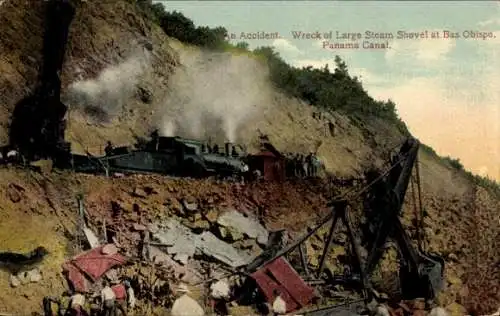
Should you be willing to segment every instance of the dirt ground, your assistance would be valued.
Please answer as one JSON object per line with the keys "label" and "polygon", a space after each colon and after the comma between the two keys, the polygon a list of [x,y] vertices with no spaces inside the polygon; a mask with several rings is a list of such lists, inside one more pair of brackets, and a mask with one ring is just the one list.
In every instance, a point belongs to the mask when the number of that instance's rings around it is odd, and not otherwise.
{"label": "dirt ground", "polygon": [[[60,294],[64,287],[60,274],[60,265],[72,252],[64,231],[73,231],[77,209],[76,194],[84,193],[87,209],[98,217],[110,217],[111,201],[116,201],[130,211],[124,215],[139,221],[146,221],[175,207],[174,200],[184,197],[196,198],[221,207],[234,207],[241,211],[257,212],[262,215],[269,229],[285,228],[297,233],[310,226],[327,211],[325,207],[326,197],[333,195],[316,183],[290,183],[241,187],[234,184],[149,176],[137,176],[120,179],[58,172],[42,175],[2,166],[0,170],[0,244],[3,251],[29,251],[41,244],[52,252],[42,268],[43,282],[11,289],[6,272],[0,274],[0,312],[25,313],[39,308],[45,294]],[[100,154],[107,139],[118,145],[133,144],[135,134],[143,137],[152,128],[156,109],[162,105],[170,76],[182,57],[198,51],[166,37],[159,28],[143,18],[128,2],[107,0],[82,4],[72,25],[66,62],[63,71],[63,96],[68,85],[79,78],[94,78],[106,67],[123,61],[147,40],[154,44],[152,67],[140,78],[140,85],[149,89],[154,95],[152,104],[145,105],[135,97],[125,100],[124,111],[108,123],[95,123],[75,107],[70,106],[67,137],[76,152]],[[500,306],[498,263],[500,255],[498,213],[500,200],[484,190],[473,185],[467,178],[426,152],[421,151],[420,155],[423,201],[428,216],[424,227],[428,241],[428,248],[444,255],[447,261],[447,286],[441,298],[442,305],[458,311],[461,305],[486,313],[495,311]],[[321,121],[312,117],[313,107],[269,88],[267,92],[266,111],[241,126],[240,142],[255,150],[258,131],[268,135],[272,143],[281,151],[306,153],[317,148],[319,157],[330,173],[340,178],[358,177],[366,167],[383,165],[383,151],[401,142],[401,135],[381,122],[367,122],[361,125],[338,113],[328,114]],[[7,0],[2,6],[0,36],[0,143],[6,143],[10,115],[16,103],[34,88],[40,60],[42,15],[39,2]],[[403,221],[412,232],[413,203],[408,193]],[[143,198],[133,195],[134,188],[152,187],[157,193]],[[335,121],[336,131],[334,137],[325,130],[326,120]],[[134,211],[134,203],[138,205],[140,212]]]}
{"label": "dirt ground", "polygon": [[[42,175],[26,170],[1,168],[0,192],[3,196],[0,211],[4,219],[1,223],[0,240],[5,250],[18,252],[29,251],[41,244],[52,252],[42,266],[43,281],[15,288],[10,287],[7,273],[1,273],[0,282],[4,295],[0,295],[0,302],[8,312],[26,312],[39,309],[43,296],[50,294],[59,295],[65,288],[65,283],[61,275],[61,263],[72,254],[65,230],[73,231],[77,211],[76,194],[83,194],[87,211],[95,219],[107,218],[108,224],[113,221],[111,202],[117,202],[125,211],[119,216],[140,223],[147,224],[152,220],[168,216],[179,208],[178,201],[184,198],[197,200],[203,208],[223,209],[232,206],[240,211],[262,214],[268,230],[287,229],[294,235],[304,232],[305,227],[311,227],[329,211],[325,206],[327,192],[322,192],[321,183],[297,183],[241,185],[234,183],[223,183],[212,180],[177,179],[152,175],[138,175],[121,178],[112,178],[63,172]],[[430,192],[425,193],[424,200],[429,216],[425,221],[428,248],[444,255],[447,260],[447,287],[440,299],[441,304],[452,309],[458,304],[470,305],[474,297],[483,297],[484,293],[471,293],[478,290],[478,283],[470,283],[470,274],[474,271],[485,273],[490,271],[473,265],[473,255],[477,254],[489,263],[494,264],[494,252],[474,248],[468,237],[475,221],[472,215],[467,215],[470,207],[463,198],[463,192],[457,191],[450,196],[438,198]],[[484,213],[495,201],[484,192],[475,198],[476,210]],[[413,214],[411,201],[407,201],[404,220],[410,232],[414,231],[411,222]],[[393,266],[396,259],[389,256],[388,266]],[[497,302],[493,295],[488,304],[492,306]],[[318,234],[324,240],[327,227]],[[489,227],[486,231],[490,235],[498,232]],[[338,248],[331,257],[344,253]],[[486,243],[484,236],[480,242]]]}

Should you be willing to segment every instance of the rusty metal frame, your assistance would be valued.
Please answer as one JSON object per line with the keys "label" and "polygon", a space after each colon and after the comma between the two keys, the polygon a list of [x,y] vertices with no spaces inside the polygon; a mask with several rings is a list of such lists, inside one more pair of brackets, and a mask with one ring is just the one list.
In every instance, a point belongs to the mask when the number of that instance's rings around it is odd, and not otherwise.
{"label": "rusty metal frame", "polygon": [[303,247],[303,243],[318,231],[322,227],[327,223],[333,219],[327,240],[324,245],[324,249],[321,257],[319,269],[316,272],[317,276],[320,276],[324,268],[329,251],[330,252],[333,238],[335,234],[335,229],[339,220],[345,225],[348,231],[349,237],[356,259],[357,268],[360,273],[364,299],[368,299],[370,295],[370,284],[367,276],[365,272],[364,265],[362,260],[360,246],[356,239],[356,237],[348,216],[348,208],[349,202],[346,200],[338,200],[331,204],[332,209],[331,213],[327,216],[316,226],[310,231],[295,242],[278,252],[270,259],[259,266],[261,267],[266,265],[298,248],[301,259],[301,263],[307,276],[310,276],[311,272],[309,271]]}
{"label": "rusty metal frame", "polygon": [[334,215],[333,220],[321,259],[320,260],[320,264],[317,272],[318,278],[323,271],[326,261],[328,254],[331,250],[333,238],[335,234],[335,229],[339,220],[345,225],[348,231],[349,238],[353,249],[356,260],[357,268],[360,274],[362,283],[363,289],[369,288],[369,281],[365,272],[364,266],[361,255],[361,247],[358,242],[350,221],[349,216],[347,211],[348,205],[347,201],[343,200],[336,203],[333,207],[333,211]]}

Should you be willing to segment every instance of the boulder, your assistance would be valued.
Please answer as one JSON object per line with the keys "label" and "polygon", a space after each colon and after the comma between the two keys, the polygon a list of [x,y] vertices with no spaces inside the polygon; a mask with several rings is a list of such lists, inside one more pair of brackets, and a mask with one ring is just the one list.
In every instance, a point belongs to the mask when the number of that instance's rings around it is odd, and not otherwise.
{"label": "boulder", "polygon": [[218,214],[217,210],[213,209],[210,209],[205,215],[204,213],[204,218],[211,223],[216,223],[219,214]]}
{"label": "boulder", "polygon": [[174,198],[169,198],[171,199],[167,199],[164,204],[170,212],[179,216],[185,216],[183,207],[181,203],[176,199]]}
{"label": "boulder", "polygon": [[232,242],[242,240],[244,237],[244,235],[239,231],[231,227],[226,227],[220,226],[219,229],[219,233],[222,238],[223,239]]}
{"label": "boulder", "polygon": [[167,254],[157,247],[153,246],[149,246],[148,252],[150,260],[157,264],[161,264],[166,267],[171,268],[175,278],[180,280],[189,284],[193,284],[203,281],[203,276],[192,265],[192,263],[188,263],[187,265],[182,265],[178,263]]}
{"label": "boulder", "polygon": [[210,294],[212,298],[217,299],[229,299],[230,297],[231,291],[230,287],[228,283],[222,280],[219,280],[211,285],[210,288]]}
{"label": "boulder", "polygon": [[9,280],[9,284],[10,282],[11,287],[17,287],[21,285],[21,281],[19,279],[16,275],[10,275]]}
{"label": "boulder", "polygon": [[132,193],[132,196],[141,198],[145,198],[147,197],[147,193],[141,188],[137,187],[135,187]]}
{"label": "boulder", "polygon": [[173,305],[171,311],[171,316],[204,316],[205,314],[203,308],[192,298],[185,294],[176,300]]}
{"label": "boulder", "polygon": [[196,248],[196,236],[187,228],[174,219],[171,219],[166,222],[164,227],[156,229],[156,230],[153,234],[153,238],[167,247],[167,253],[174,256],[174,259],[184,264],[186,264],[189,258],[194,255]]}
{"label": "boulder", "polygon": [[239,212],[235,210],[230,210],[225,212],[218,218],[217,222],[220,226],[233,229],[234,231],[247,236],[251,238],[257,239],[257,242],[262,245],[266,245],[268,241],[269,234],[267,230],[255,219],[246,216]]}
{"label": "boulder", "polygon": [[218,260],[227,264],[232,267],[239,267],[248,264],[252,258],[244,253],[240,252],[231,245],[226,243],[218,238],[210,232],[207,231],[198,236],[196,243],[196,248],[206,255],[214,258]]}
{"label": "boulder", "polygon": [[209,230],[210,228],[210,224],[208,221],[200,219],[192,221],[186,220],[182,220],[182,224],[187,227],[194,231],[201,230]]}

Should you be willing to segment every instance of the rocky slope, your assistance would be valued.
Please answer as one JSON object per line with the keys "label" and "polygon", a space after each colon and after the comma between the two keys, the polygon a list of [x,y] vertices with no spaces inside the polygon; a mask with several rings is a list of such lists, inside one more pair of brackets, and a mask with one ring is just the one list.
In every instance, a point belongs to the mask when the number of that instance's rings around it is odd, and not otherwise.
{"label": "rocky slope", "polygon": [[[228,127],[220,133],[220,137],[227,137],[228,128],[236,139],[251,149],[256,147],[257,130],[267,135],[279,150],[307,152],[319,147],[318,154],[332,174],[338,177],[357,177],[365,167],[382,165],[382,153],[399,142],[402,136],[381,122],[354,122],[340,114],[327,114],[323,120],[313,119],[311,106],[286,96],[272,88],[267,79],[264,65],[250,56],[206,53],[187,47],[165,36],[159,28],[144,17],[128,1],[106,1],[77,3],[77,15],[72,24],[65,65],[62,75],[64,99],[70,108],[67,138],[72,142],[75,151],[101,153],[106,140],[119,144],[130,144],[136,135],[143,136],[154,126],[166,131],[175,122],[178,131],[191,135],[207,133],[194,127],[203,124],[195,103],[221,103],[225,107],[213,108],[204,104],[204,110],[219,114],[218,119],[228,119],[220,113],[228,113],[236,128]],[[56,296],[64,289],[63,281],[60,277],[60,264],[72,250],[67,238],[74,229],[76,213],[75,195],[84,192],[89,211],[101,217],[111,212],[110,201],[121,199],[125,206],[140,202],[129,193],[133,187],[153,186],[159,194],[142,199],[140,205],[147,217],[163,213],[165,200],[189,196],[201,199],[212,197],[219,205],[230,204],[241,210],[263,208],[268,229],[283,228],[294,230],[313,225],[314,221],[325,212],[324,203],[328,194],[314,185],[292,184],[240,188],[232,184],[167,179],[154,176],[142,176],[120,179],[97,177],[54,172],[41,175],[30,171],[1,167],[0,172],[1,215],[0,244],[4,250],[25,251],[43,243],[51,252],[42,282],[12,289],[9,285],[8,274],[2,272],[0,280],[0,307],[11,313],[26,313],[38,308],[42,298],[49,291]],[[478,309],[484,312],[496,310],[500,302],[498,263],[500,245],[498,215],[500,200],[485,190],[474,185],[466,178],[425,151],[420,151],[423,200],[428,216],[425,220],[425,230],[429,248],[446,255],[448,265],[446,289],[440,302],[459,315],[461,306]],[[43,1],[6,1],[0,7],[0,140],[5,143],[10,115],[17,101],[28,94],[34,87],[41,57],[43,26]],[[408,193],[404,221],[412,230],[413,201]],[[326,132],[325,123],[328,118],[336,124],[336,132],[333,137]],[[247,117],[240,117],[233,109],[243,110]],[[218,82],[223,86],[205,86],[206,82]]]}

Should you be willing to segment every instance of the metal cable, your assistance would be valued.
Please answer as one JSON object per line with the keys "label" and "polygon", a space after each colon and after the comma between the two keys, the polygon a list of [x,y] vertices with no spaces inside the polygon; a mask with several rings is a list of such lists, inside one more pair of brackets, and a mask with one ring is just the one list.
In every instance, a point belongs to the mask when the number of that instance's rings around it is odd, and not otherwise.
{"label": "metal cable", "polygon": [[[382,179],[399,164],[407,158],[406,154],[396,162],[390,166],[387,170],[376,178],[371,182],[364,187],[355,194],[351,196],[349,196],[349,199],[353,199],[358,197],[369,189],[376,183]],[[346,200],[345,196],[355,191],[355,189],[351,189],[345,193],[338,196],[331,200],[333,201],[329,203],[329,205],[342,200]]]}

